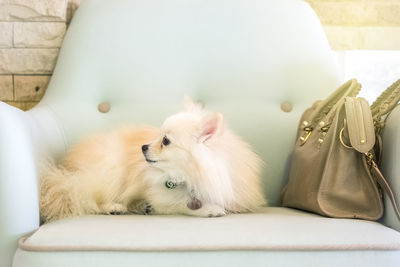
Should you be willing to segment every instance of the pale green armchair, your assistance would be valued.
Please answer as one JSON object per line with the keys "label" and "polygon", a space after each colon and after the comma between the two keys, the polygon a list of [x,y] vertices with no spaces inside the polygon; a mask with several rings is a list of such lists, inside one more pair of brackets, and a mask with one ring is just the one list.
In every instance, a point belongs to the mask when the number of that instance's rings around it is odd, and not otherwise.
{"label": "pale green armchair", "polygon": [[[306,2],[295,0],[85,0],[76,14],[67,32],[51,82],[43,100],[32,110],[23,112],[0,102],[0,265],[17,267],[168,266],[400,266],[400,233],[383,224],[399,229],[400,225],[388,212],[382,223],[357,220],[330,219],[299,211],[279,207],[279,192],[287,180],[289,159],[300,114],[314,101],[324,98],[342,82],[338,77],[338,69],[319,21]],[[62,220],[39,226],[37,167],[46,156],[58,157],[72,144],[91,132],[109,129],[126,123],[159,125],[169,115],[178,111],[184,94],[202,102],[209,108],[223,112],[230,126],[251,144],[265,162],[263,176],[265,193],[271,206],[256,214],[238,214],[217,218],[199,218],[184,216],[90,216]],[[396,109],[389,120],[385,138],[385,171],[388,177],[398,180],[393,189],[400,194],[400,149],[399,132],[400,110]]]}

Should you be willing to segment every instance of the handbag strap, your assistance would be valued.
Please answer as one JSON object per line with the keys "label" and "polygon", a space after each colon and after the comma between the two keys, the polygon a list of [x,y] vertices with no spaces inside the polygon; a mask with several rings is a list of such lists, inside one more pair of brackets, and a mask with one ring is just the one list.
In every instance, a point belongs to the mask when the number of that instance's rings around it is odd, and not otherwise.
{"label": "handbag strap", "polygon": [[372,176],[380,186],[389,198],[392,204],[393,209],[399,221],[400,221],[400,212],[394,196],[394,194],[389,184],[379,169],[378,166],[373,159],[373,157],[371,153],[365,153],[367,161],[370,167],[370,169]]}
{"label": "handbag strap", "polygon": [[382,117],[392,111],[396,106],[400,99],[400,79],[399,79],[390,86],[383,92],[381,94],[375,101],[371,106],[371,110],[375,125],[379,133],[383,129],[385,121],[380,120]]}
{"label": "handbag strap", "polygon": [[[381,154],[382,146],[381,133],[386,121],[387,116],[383,121],[381,118],[389,113],[397,106],[400,99],[400,79],[398,79],[381,94],[374,102],[371,106],[371,110],[374,122],[376,134],[379,139],[380,144],[378,144],[379,154]],[[370,166],[371,173],[373,177],[383,190],[389,198],[392,204],[393,209],[399,221],[400,221],[400,212],[393,193],[389,184],[379,169],[371,153],[366,153],[367,161]],[[378,159],[380,160],[380,155]]]}

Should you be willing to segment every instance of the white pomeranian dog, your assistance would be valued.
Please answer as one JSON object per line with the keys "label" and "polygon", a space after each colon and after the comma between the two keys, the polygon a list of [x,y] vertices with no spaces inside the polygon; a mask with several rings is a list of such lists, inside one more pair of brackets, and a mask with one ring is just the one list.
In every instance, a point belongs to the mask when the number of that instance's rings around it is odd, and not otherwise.
{"label": "white pomeranian dog", "polygon": [[198,104],[192,102],[189,98],[185,98],[184,110],[166,119],[160,129],[149,127],[128,127],[91,137],[76,146],[67,153],[57,166],[50,164],[41,172],[40,195],[40,208],[42,221],[50,221],[62,218],[90,214],[118,214],[129,213],[152,214],[181,214],[205,217],[222,216],[229,213],[252,212],[266,204],[262,190],[260,172],[262,163],[259,157],[251,150],[247,144],[229,130],[225,124],[221,113],[207,112]]}

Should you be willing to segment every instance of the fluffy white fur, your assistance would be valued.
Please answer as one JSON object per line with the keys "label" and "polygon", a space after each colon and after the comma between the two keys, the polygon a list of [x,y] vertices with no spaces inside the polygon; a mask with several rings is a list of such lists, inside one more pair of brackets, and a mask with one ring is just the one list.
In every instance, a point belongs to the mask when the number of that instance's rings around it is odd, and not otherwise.
{"label": "fluffy white fur", "polygon": [[[261,188],[260,173],[261,161],[248,145],[226,127],[222,114],[207,112],[187,98],[184,111],[167,118],[160,130],[148,127],[144,128],[130,127],[116,130],[110,133],[94,136],[76,146],[61,160],[59,165],[49,164],[42,173],[40,203],[42,219],[48,221],[73,216],[88,214],[128,213],[183,214],[197,216],[220,216],[230,213],[254,211],[265,203]],[[165,186],[165,181],[171,181],[178,185],[175,189],[170,189]]]}

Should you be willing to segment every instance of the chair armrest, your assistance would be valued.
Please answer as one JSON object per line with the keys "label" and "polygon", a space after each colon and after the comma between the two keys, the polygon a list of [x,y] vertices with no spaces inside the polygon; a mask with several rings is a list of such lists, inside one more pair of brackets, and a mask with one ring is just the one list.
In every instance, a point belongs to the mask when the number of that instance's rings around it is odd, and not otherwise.
{"label": "chair armrest", "polygon": [[34,230],[39,227],[38,187],[37,184],[37,173],[35,165],[35,157],[34,148],[32,140],[29,116],[24,112],[6,104],[0,101],[0,266],[11,266],[13,256],[17,247],[17,241],[21,236]]}
{"label": "chair armrest", "polygon": [[[393,191],[398,204],[400,204],[400,106],[397,106],[391,113],[387,119],[383,135],[383,152],[381,169],[383,174],[390,184]],[[400,231],[400,222],[397,218],[395,214],[392,206],[388,197],[386,195],[384,199],[385,207],[385,212],[381,222],[387,226]]]}

